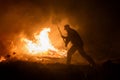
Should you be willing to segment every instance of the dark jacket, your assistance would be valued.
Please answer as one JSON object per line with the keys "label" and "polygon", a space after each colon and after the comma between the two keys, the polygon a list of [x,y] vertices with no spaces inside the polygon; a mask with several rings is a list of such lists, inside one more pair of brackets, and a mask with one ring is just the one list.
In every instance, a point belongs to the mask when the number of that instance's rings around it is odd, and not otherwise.
{"label": "dark jacket", "polygon": [[67,29],[67,35],[68,33],[67,37],[64,37],[65,41],[65,42],[66,47],[71,40],[71,42],[72,44],[77,47],[82,47],[83,46],[83,42],[80,36],[74,29],[70,28],[71,29]]}

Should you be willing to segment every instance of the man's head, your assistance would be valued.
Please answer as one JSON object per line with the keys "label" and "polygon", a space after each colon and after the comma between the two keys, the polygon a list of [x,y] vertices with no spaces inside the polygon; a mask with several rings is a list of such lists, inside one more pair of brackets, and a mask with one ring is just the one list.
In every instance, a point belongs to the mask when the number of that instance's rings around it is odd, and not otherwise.
{"label": "man's head", "polygon": [[70,29],[70,25],[66,24],[64,27],[65,31],[66,30]]}

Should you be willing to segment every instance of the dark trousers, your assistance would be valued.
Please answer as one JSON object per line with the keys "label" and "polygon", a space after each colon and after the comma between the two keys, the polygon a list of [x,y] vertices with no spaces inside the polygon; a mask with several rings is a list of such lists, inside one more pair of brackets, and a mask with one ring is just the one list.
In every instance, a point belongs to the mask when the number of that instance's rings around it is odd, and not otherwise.
{"label": "dark trousers", "polygon": [[67,55],[67,64],[70,64],[71,62],[71,58],[73,54],[73,52],[74,54],[76,50],[78,50],[80,55],[84,58],[90,63],[88,64],[95,65],[95,63],[93,59],[88,55],[86,53],[83,48],[84,47],[79,47],[72,45],[70,49],[68,50]]}

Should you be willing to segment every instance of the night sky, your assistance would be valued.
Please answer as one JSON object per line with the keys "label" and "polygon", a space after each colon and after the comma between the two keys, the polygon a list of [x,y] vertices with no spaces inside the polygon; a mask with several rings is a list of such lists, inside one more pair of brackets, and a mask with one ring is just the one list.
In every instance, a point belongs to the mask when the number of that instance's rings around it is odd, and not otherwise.
{"label": "night sky", "polygon": [[[81,36],[84,42],[85,49],[96,61],[105,60],[111,58],[117,59],[120,58],[120,49],[119,51],[120,45],[120,35],[119,26],[120,28],[119,21],[120,23],[119,16],[119,12],[120,8],[119,7],[119,3],[114,1],[113,2],[108,0],[104,1],[88,0],[0,0],[0,50],[1,50],[0,54],[4,54],[4,48],[6,51],[6,48],[4,44],[3,44],[7,39],[11,39],[18,34],[20,34],[22,32],[26,32],[27,35],[31,35],[31,32],[36,29],[39,28],[38,24],[43,25],[47,23],[51,17],[51,16],[56,17],[56,21],[59,21],[58,24],[65,20],[66,19],[68,20],[67,23],[63,23],[65,24],[69,24],[78,31],[78,32]],[[59,26],[62,27],[64,26]]]}

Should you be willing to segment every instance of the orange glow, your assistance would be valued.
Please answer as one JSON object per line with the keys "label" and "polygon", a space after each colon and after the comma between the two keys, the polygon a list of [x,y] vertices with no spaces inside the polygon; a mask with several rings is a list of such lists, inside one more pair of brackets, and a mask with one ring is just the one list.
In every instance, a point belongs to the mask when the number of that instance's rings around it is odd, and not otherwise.
{"label": "orange glow", "polygon": [[45,56],[46,55],[51,57],[55,56],[53,57],[62,57],[66,56],[65,53],[66,53],[64,49],[64,52],[62,49],[61,51],[54,47],[51,42],[49,36],[48,32],[49,33],[50,32],[50,28],[44,28],[39,34],[35,33],[34,36],[34,40],[30,40],[26,38],[22,38],[22,41],[26,44],[24,45],[28,53],[33,54],[40,54],[41,56]]}
{"label": "orange glow", "polygon": [[29,53],[35,54],[40,53],[47,52],[45,51],[52,50],[56,51],[58,50],[54,48],[51,43],[49,39],[48,32],[50,32],[50,28],[44,28],[37,36],[35,33],[34,38],[35,36],[35,42],[32,41],[25,38],[21,39],[26,43],[26,48],[28,49]]}
{"label": "orange glow", "polygon": [[2,62],[6,60],[5,57],[1,56],[0,58],[0,62]]}

